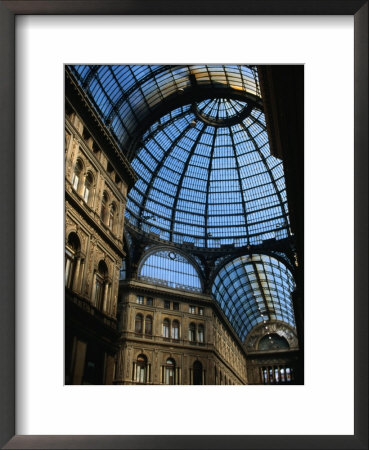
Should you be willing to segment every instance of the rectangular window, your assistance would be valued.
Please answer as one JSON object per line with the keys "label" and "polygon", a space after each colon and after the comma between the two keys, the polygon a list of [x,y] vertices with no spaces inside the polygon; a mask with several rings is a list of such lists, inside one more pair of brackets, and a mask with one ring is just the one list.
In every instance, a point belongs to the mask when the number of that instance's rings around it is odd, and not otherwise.
{"label": "rectangular window", "polygon": [[191,342],[195,342],[195,328],[191,326],[190,325],[189,332],[189,341]]}
{"label": "rectangular window", "polygon": [[146,303],[148,306],[153,306],[153,299],[152,297],[148,297]]}
{"label": "rectangular window", "polygon": [[168,301],[164,301],[164,308],[166,309],[170,309],[170,302]]}
{"label": "rectangular window", "polygon": [[101,309],[102,298],[103,292],[103,286],[100,280],[96,279],[95,286],[95,306],[99,309]]}
{"label": "rectangular window", "polygon": [[83,197],[85,202],[87,203],[89,198],[89,190],[86,186],[84,189],[84,192]]}
{"label": "rectangular window", "polygon": [[140,383],[145,383],[146,381],[146,368],[142,366],[138,365],[137,364],[136,371],[136,381]]}
{"label": "rectangular window", "polygon": [[199,326],[198,329],[198,342],[203,343],[204,343],[204,330],[202,326]]}
{"label": "rectangular window", "polygon": [[74,172],[73,177],[72,184],[74,189],[77,190],[79,181],[79,179],[78,174],[77,176]]}
{"label": "rectangular window", "polygon": [[144,301],[144,300],[143,296],[137,296],[137,304],[139,304],[143,305]]}
{"label": "rectangular window", "polygon": [[66,260],[65,277],[65,284],[68,288],[69,287],[71,275],[72,260],[71,259],[67,257]]}
{"label": "rectangular window", "polygon": [[179,338],[179,329],[177,324],[173,324],[172,329],[172,338],[176,340],[180,339]]}
{"label": "rectangular window", "polygon": [[194,314],[196,313],[196,307],[191,305],[189,307],[189,313]]}
{"label": "rectangular window", "polygon": [[173,302],[173,310],[177,310],[178,312],[179,308],[179,303],[175,302]]}
{"label": "rectangular window", "polygon": [[204,313],[204,309],[201,307],[198,308],[198,313],[199,315],[203,315]]}
{"label": "rectangular window", "polygon": [[168,322],[164,322],[163,325],[163,337],[165,338],[169,338],[169,324]]}
{"label": "rectangular window", "polygon": [[152,335],[152,321],[151,317],[147,316],[145,322],[145,334],[148,335]]}
{"label": "rectangular window", "polygon": [[126,278],[126,261],[124,260],[122,260],[122,264],[121,264],[119,280],[125,280]]}

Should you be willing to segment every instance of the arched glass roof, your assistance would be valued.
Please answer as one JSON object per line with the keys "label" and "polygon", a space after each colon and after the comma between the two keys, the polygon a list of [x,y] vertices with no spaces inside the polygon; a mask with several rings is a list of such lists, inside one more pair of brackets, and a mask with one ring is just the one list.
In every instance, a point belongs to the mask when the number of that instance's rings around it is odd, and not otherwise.
{"label": "arched glass roof", "polygon": [[232,92],[234,96],[248,94],[252,99],[260,98],[260,92],[256,66],[236,65],[90,65],[74,65],[69,67],[94,105],[103,121],[111,128],[124,151],[147,118],[163,106],[168,110],[168,105],[174,99],[174,104],[183,102],[180,97],[185,98],[187,93],[194,92],[196,97],[207,98],[210,90],[213,96],[220,95],[225,92]]}
{"label": "arched glass roof", "polygon": [[198,247],[214,248],[224,244],[246,245],[257,244],[270,237],[283,238],[288,236],[288,210],[282,161],[274,157],[270,153],[263,112],[257,107],[238,100],[219,98],[180,107],[163,116],[146,131],[132,163],[139,179],[128,195],[126,216],[130,223],[147,232],[156,233],[163,239],[180,244],[188,242]]}
{"label": "arched glass roof", "polygon": [[270,154],[256,66],[238,65],[184,65],[180,66],[160,65],[97,65],[81,66],[77,65],[69,67],[98,111],[101,118],[116,137],[122,149],[132,160],[132,165],[139,178],[128,197],[126,216],[129,223],[146,232],[154,233],[163,239],[177,244],[190,243],[197,247],[216,248],[224,244],[244,245],[259,244],[264,240],[273,237],[280,239],[288,236],[289,224],[286,193],[282,162]]}
{"label": "arched glass roof", "polygon": [[295,328],[295,322],[291,294],[295,287],[293,276],[287,267],[277,259],[267,255],[252,255],[238,257],[221,268],[214,281],[212,288],[212,294],[229,320],[242,342],[256,324],[273,320],[278,320],[288,323]]}

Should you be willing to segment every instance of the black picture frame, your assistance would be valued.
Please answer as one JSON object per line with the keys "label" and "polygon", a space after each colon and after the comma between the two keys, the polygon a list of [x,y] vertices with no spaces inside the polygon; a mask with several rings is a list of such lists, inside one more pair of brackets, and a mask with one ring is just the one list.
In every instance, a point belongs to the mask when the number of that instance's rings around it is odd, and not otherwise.
{"label": "black picture frame", "polygon": [[[4,206],[0,221],[0,237],[2,256],[0,263],[0,378],[0,445],[7,449],[36,449],[66,448],[147,449],[222,449],[293,449],[368,449],[368,443],[368,1],[362,0],[230,0],[219,2],[212,0],[188,0],[184,1],[162,0],[56,0],[25,0],[0,1],[0,149],[0,197]],[[222,436],[131,436],[15,436],[15,294],[16,290],[15,269],[15,161],[15,16],[21,14],[145,14],[152,15],[156,14],[263,15],[354,15],[354,58],[355,62],[354,75],[354,107],[355,121],[354,140],[355,188],[354,291],[355,346],[354,383],[354,435],[303,436],[299,435],[279,436],[258,436],[244,435]]]}

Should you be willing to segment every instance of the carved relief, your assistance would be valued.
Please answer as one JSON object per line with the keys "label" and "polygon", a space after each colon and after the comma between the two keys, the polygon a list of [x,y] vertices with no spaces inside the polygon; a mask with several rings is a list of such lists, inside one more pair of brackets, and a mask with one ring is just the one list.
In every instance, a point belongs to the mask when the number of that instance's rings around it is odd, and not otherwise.
{"label": "carved relief", "polygon": [[291,349],[298,347],[297,337],[291,328],[286,325],[279,322],[274,322],[272,323],[268,323],[268,328],[269,329],[265,330],[265,324],[255,328],[252,332],[247,338],[245,344],[245,348],[249,351],[256,351],[258,348],[258,343],[262,337],[269,333],[275,333],[286,339]]}

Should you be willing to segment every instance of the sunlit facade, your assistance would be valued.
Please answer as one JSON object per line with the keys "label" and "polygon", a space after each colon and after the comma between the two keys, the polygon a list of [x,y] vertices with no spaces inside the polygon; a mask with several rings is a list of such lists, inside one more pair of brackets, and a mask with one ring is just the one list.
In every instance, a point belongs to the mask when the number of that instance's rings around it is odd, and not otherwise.
{"label": "sunlit facade", "polygon": [[[242,65],[145,66],[136,65],[94,66],[66,67],[66,216],[73,218],[66,227],[66,301],[71,310],[66,322],[66,382],[73,384],[283,384],[302,382],[303,355],[301,341],[303,304],[299,292],[302,263],[296,245],[294,224],[290,217],[288,184],[285,178],[285,160],[280,150],[280,137],[266,68]],[[82,303],[95,320],[99,313],[105,328],[95,324],[89,332],[77,313]],[[76,255],[81,255],[78,267],[78,282],[73,281]],[[86,250],[82,251],[83,227],[86,235]]]}

